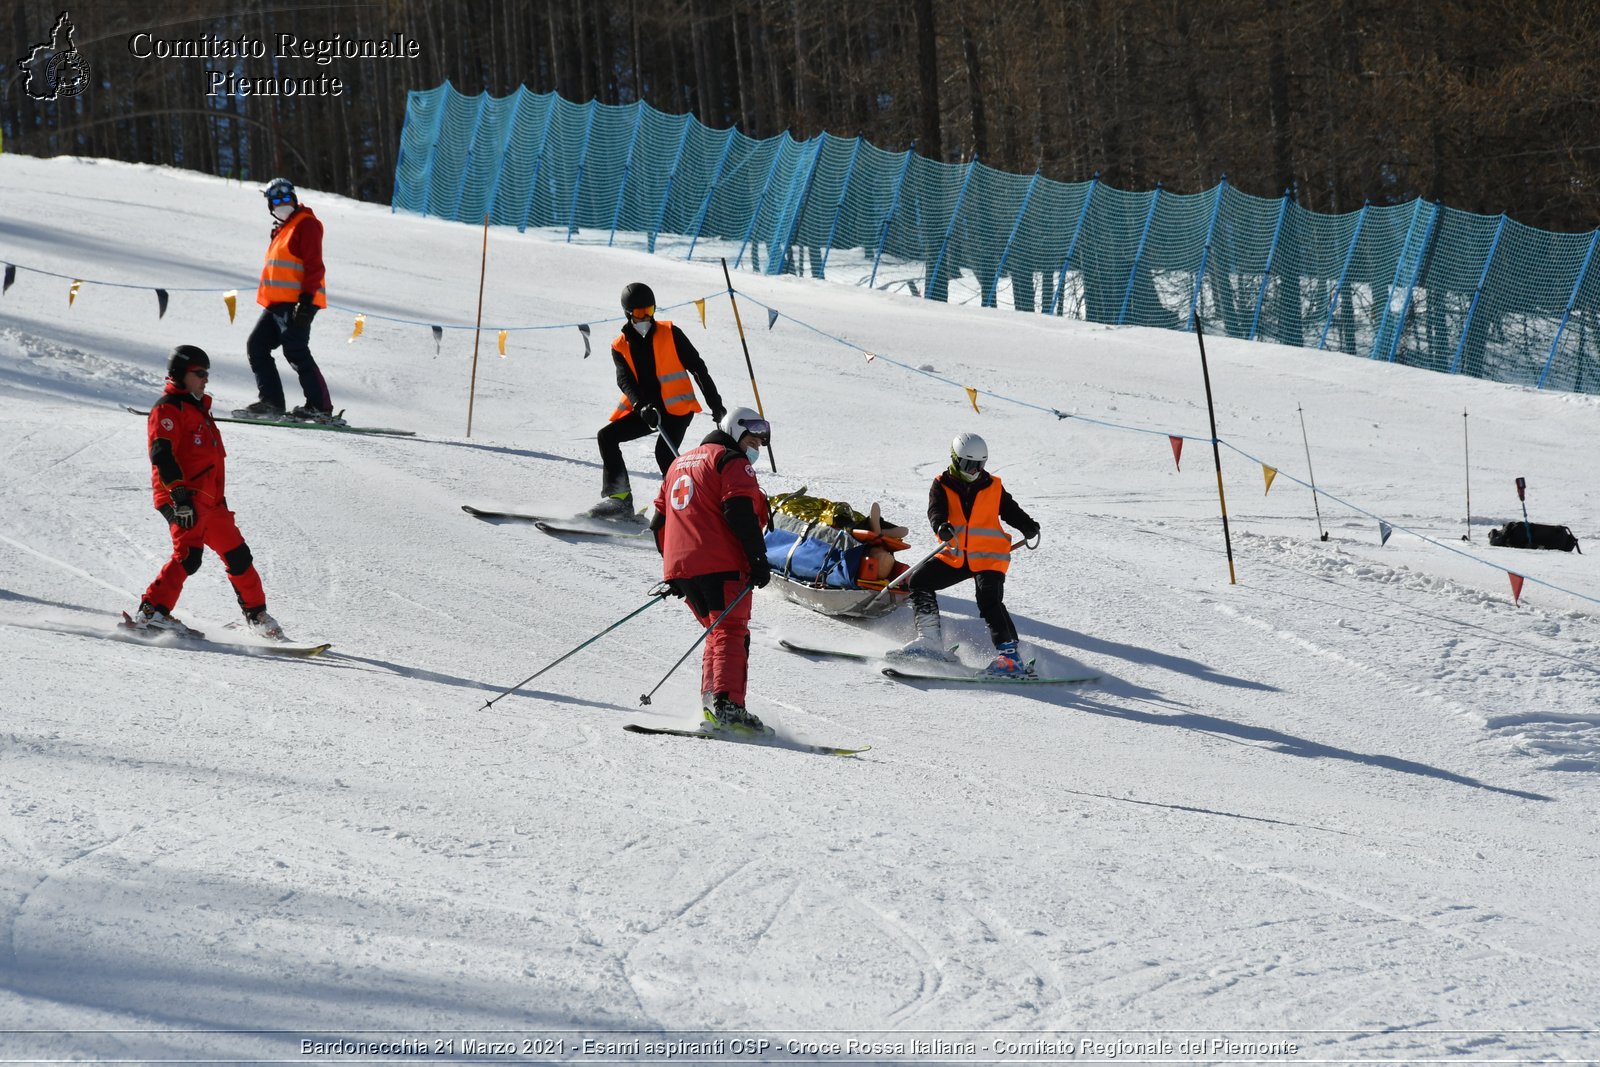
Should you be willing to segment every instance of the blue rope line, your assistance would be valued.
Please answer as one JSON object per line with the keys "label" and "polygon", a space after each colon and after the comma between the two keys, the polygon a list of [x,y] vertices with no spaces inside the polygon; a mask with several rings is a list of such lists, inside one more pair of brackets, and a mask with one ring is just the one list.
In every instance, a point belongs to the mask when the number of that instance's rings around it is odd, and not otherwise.
{"label": "blue rope line", "polygon": [[[1392,522],[1317,487],[1314,492],[1357,513],[1414,536],[1421,540],[1503,573],[1518,573],[1524,581],[1598,604],[1599,598],[1524,574],[1476,556],[1405,526]],[[980,389],[980,395],[1055,415],[1059,419],[1071,418],[1077,421],[1120,430],[1210,443],[1211,438],[1182,434],[1172,434],[1165,431],[1107,421],[1075,413],[1065,414],[1056,409]],[[965,389],[963,384],[866,349],[852,342],[785,313],[741,292],[750,302],[832,341],[935,381]],[[1283,477],[1309,489],[1310,484],[1246,452],[1221,437],[1216,443],[1263,466],[1272,466]]]}
{"label": "blue rope line", "polygon": [[[1527,583],[1537,584],[1600,605],[1600,598],[1569,589],[1519,572],[1511,571],[1503,565],[1486,560],[1462,550],[1447,542],[1443,542],[1408,527],[1392,522],[1320,488],[1316,488],[1275,466],[1278,475],[1304,487],[1357,513],[1384,524],[1392,529],[1408,533],[1427,543],[1447,550],[1464,558],[1504,573],[1517,573]],[[1220,438],[1219,444],[1244,457],[1264,466],[1274,466]]]}

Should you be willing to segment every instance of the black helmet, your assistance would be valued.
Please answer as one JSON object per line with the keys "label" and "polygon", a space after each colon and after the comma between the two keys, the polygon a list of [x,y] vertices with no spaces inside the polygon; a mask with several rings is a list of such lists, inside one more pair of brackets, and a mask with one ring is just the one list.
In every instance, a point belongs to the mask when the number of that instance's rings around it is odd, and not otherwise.
{"label": "black helmet", "polygon": [[656,303],[656,299],[652,289],[643,282],[633,282],[624,287],[621,293],[621,306],[625,313],[639,308],[654,307]]}
{"label": "black helmet", "polygon": [[298,204],[297,194],[294,185],[288,180],[280,176],[269,181],[261,190],[262,194],[268,201],[270,207],[273,200],[288,200]]}
{"label": "black helmet", "polygon": [[168,361],[167,378],[181,384],[185,376],[192,367],[199,367],[209,370],[210,364],[209,356],[203,349],[193,345],[180,345],[173,349]]}

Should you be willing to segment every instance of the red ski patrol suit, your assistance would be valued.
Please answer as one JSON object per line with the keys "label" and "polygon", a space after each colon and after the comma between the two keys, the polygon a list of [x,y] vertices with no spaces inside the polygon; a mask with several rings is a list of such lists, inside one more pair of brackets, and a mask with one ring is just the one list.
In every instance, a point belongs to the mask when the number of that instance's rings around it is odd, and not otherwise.
{"label": "red ski patrol suit", "polygon": [[[225,451],[216,422],[210,415],[212,400],[209,394],[197,399],[180,384],[168,380],[162,399],[152,407],[148,422],[147,444],[151,460],[154,505],[169,522],[174,552],[144,594],[145,601],[170,613],[175,607],[188,576],[198,570],[203,558],[203,548],[209,547],[223,559],[240,605],[247,613],[265,607],[264,591],[250,552],[225,501]],[[171,490],[180,486],[189,489],[196,522],[186,530],[173,520]]]}
{"label": "red ski patrol suit", "polygon": [[[708,628],[752,581],[763,586],[769,574],[762,532],[770,520],[767,502],[748,459],[727,434],[719,430],[708,435],[700,446],[681,454],[669,467],[653,504],[659,525],[652,524],[663,559],[663,578],[682,594],[701,625]],[[741,706],[746,702],[751,596],[745,595],[707,637],[702,659],[702,696],[723,693]]]}

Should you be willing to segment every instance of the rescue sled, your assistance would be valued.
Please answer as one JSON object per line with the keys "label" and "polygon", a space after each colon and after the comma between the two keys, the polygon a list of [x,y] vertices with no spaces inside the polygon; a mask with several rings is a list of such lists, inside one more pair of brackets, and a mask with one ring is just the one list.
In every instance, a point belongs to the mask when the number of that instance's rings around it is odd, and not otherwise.
{"label": "rescue sled", "polygon": [[906,528],[883,525],[877,504],[873,504],[870,515],[859,515],[846,504],[805,496],[804,490],[772,497],[772,527],[764,538],[773,578],[769,586],[789,600],[825,615],[871,619],[885,616],[898,609],[908,595],[902,584],[895,582],[908,568],[894,558],[894,552],[909,546],[902,538]]}

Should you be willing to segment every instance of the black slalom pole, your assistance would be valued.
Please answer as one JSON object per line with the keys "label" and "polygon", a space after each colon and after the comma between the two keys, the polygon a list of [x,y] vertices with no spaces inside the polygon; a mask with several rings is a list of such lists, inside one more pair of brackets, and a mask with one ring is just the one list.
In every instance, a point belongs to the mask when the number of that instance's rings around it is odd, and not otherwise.
{"label": "black slalom pole", "polygon": [[1200,352],[1212,437],[1212,441],[1226,551],[1230,574],[1230,584],[1236,584],[1236,574],[1232,549],[1220,461],[1220,447],[1217,433],[1212,392],[1200,318],[1195,316],[1195,329]]}
{"label": "black slalom pole", "polygon": [[1464,461],[1466,488],[1466,522],[1467,532],[1463,535],[1462,540],[1470,542],[1471,520],[1470,493],[1470,450],[1468,432],[1467,411],[1464,407],[1463,416]]}
{"label": "black slalom pole", "polygon": [[1320,516],[1320,508],[1312,466],[1308,440],[1306,433],[1303,409],[1297,404],[1302,430],[1303,441],[1306,455],[1318,527],[1320,540],[1325,542],[1329,540],[1329,535],[1323,528]]}
{"label": "black slalom pole", "polygon": [[[765,419],[764,410],[757,385],[746,337],[731,281],[731,276],[725,257],[721,261],[726,281],[728,294],[733,310],[754,397],[758,413]],[[777,473],[775,458],[770,441],[763,447],[768,456],[773,472]]]}

